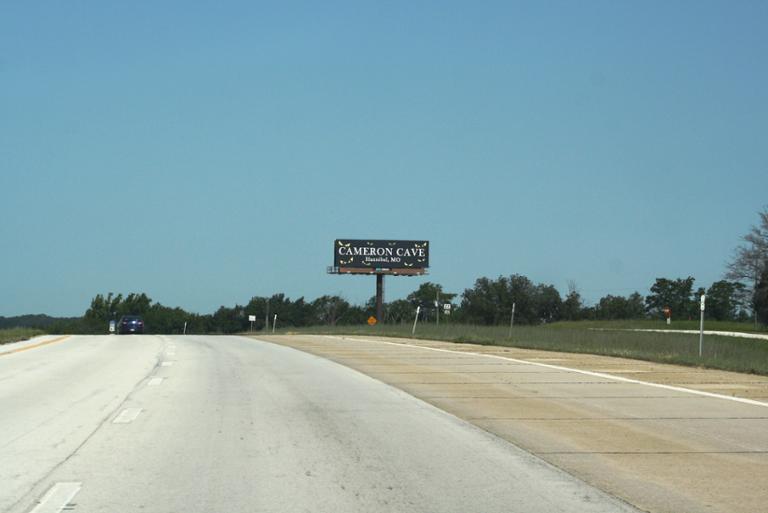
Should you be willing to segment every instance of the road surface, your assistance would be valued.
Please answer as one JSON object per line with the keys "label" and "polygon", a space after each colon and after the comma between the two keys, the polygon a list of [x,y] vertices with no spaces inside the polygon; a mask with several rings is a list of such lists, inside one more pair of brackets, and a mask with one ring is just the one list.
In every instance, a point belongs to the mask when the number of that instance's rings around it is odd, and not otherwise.
{"label": "road surface", "polygon": [[65,338],[51,337],[0,348],[0,511],[12,513],[101,512],[187,513],[236,512],[537,512],[630,512],[636,509],[502,439],[391,386],[333,361],[277,344],[240,337],[178,336],[74,336]]}
{"label": "road surface", "polygon": [[600,356],[408,339],[296,335],[265,338],[344,364],[401,389],[505,439],[584,480],[643,509],[657,513],[768,512],[768,377]]}

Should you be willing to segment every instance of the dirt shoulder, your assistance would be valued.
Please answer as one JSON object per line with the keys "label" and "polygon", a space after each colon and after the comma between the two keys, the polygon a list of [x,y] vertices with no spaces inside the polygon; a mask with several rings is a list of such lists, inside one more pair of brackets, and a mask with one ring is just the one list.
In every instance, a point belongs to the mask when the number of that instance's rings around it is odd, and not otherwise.
{"label": "dirt shoulder", "polygon": [[596,486],[646,510],[656,512],[763,512],[768,501],[768,377],[678,366],[601,356],[407,339],[301,335],[279,335],[258,338],[328,358],[394,386],[512,442]]}

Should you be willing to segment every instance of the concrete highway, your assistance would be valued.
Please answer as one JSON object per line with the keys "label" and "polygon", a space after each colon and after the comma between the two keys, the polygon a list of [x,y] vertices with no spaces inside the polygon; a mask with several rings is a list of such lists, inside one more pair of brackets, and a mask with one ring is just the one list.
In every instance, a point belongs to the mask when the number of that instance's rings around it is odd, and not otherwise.
{"label": "concrete highway", "polygon": [[599,488],[653,513],[739,513],[768,512],[768,377],[602,356],[409,339],[300,335],[278,335],[266,339],[327,358],[388,383],[499,436]]}
{"label": "concrete highway", "polygon": [[183,513],[240,512],[537,512],[629,512],[638,510],[483,429],[367,375],[322,357],[273,343],[240,337],[178,336],[73,336],[40,338],[26,343],[0,346],[0,511],[12,513],[105,512]]}

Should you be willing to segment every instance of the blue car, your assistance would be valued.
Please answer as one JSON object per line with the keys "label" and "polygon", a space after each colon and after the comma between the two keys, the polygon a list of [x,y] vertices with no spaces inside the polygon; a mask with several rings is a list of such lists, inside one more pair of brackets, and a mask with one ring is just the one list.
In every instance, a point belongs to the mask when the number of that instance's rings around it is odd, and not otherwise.
{"label": "blue car", "polygon": [[118,334],[143,334],[144,330],[144,323],[143,319],[139,316],[130,315],[126,315],[121,317],[118,323]]}

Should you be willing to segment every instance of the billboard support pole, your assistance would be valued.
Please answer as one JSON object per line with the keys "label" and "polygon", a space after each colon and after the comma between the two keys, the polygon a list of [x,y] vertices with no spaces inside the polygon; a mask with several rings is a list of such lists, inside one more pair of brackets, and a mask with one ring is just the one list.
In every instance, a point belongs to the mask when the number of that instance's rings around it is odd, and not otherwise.
{"label": "billboard support pole", "polygon": [[383,322],[383,306],[384,284],[384,275],[381,273],[376,273],[376,317],[378,322]]}

